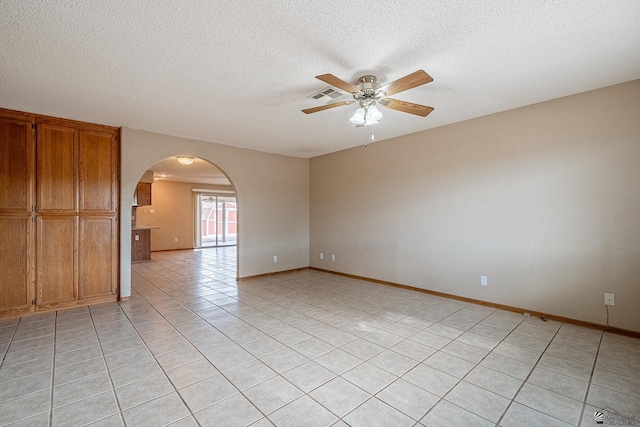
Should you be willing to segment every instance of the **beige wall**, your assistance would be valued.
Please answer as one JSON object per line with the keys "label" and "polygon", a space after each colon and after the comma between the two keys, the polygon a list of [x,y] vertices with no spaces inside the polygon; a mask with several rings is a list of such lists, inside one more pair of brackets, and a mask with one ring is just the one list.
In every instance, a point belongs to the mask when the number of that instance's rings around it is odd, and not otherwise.
{"label": "beige wall", "polygon": [[[603,292],[615,292],[616,306],[610,308],[610,325],[640,332],[640,80],[504,112],[311,159],[310,164],[310,258],[312,266],[603,324],[606,320]],[[480,275],[488,275],[488,287],[480,286]]]}
{"label": "beige wall", "polygon": [[[197,157],[210,161],[226,173],[236,191],[239,211],[238,276],[243,277],[304,267],[308,266],[309,230],[309,160],[283,156],[211,143],[123,128],[121,135],[122,142],[121,151],[121,246],[120,258],[121,296],[131,295],[131,202],[136,185],[145,172],[161,159],[180,154]],[[273,255],[278,255],[278,263],[273,262]]]}
{"label": "beige wall", "polygon": [[227,186],[200,184],[156,180],[152,185],[152,205],[137,207],[137,226],[156,226],[161,228],[151,230],[151,250],[156,251],[194,248],[195,218],[195,194],[192,189],[233,190]]}

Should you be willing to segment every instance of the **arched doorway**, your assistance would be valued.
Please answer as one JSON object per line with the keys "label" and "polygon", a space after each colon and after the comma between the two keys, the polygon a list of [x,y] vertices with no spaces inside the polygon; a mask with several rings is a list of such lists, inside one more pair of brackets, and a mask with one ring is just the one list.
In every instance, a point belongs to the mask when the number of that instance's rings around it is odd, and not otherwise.
{"label": "arched doorway", "polygon": [[[187,156],[171,156],[157,162],[142,175],[134,192],[131,220],[132,230],[131,250],[132,262],[142,262],[156,258],[168,257],[168,251],[183,250],[211,250],[206,256],[209,261],[216,256],[216,248],[225,248],[218,251],[225,259],[225,271],[235,277],[237,269],[237,251],[238,235],[237,212],[238,208],[236,190],[228,176],[217,166],[205,159]],[[147,245],[146,251],[139,247]]]}

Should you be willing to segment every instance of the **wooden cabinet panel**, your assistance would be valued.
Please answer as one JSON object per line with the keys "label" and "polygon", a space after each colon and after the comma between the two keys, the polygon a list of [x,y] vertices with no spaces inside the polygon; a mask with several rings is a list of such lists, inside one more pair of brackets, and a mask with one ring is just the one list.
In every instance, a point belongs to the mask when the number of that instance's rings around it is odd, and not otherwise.
{"label": "wooden cabinet panel", "polygon": [[118,175],[118,158],[117,140],[115,135],[96,131],[80,130],[79,135],[79,200],[81,213],[117,213]]}
{"label": "wooden cabinet panel", "polygon": [[79,244],[78,243],[79,273],[78,294],[79,300],[116,294],[118,269],[117,258],[117,247],[118,242],[116,217],[110,216],[93,216],[91,217],[80,217]]}
{"label": "wooden cabinet panel", "polygon": [[44,213],[49,212],[77,212],[76,151],[77,139],[77,131],[72,128],[56,126],[45,124],[37,124],[37,192],[38,196],[37,207],[38,212]]}
{"label": "wooden cabinet panel", "polygon": [[132,261],[149,260],[151,259],[150,248],[150,230],[132,230]]}
{"label": "wooden cabinet panel", "polygon": [[37,223],[37,269],[36,273],[37,293],[37,302],[39,306],[68,302],[77,299],[77,275],[76,271],[77,259],[77,216],[39,216]]}
{"label": "wooden cabinet panel", "polygon": [[31,218],[0,216],[0,234],[2,241],[0,248],[0,292],[0,313],[13,314],[32,310],[33,288],[33,274],[31,266],[33,261],[32,251],[33,245]]}
{"label": "wooden cabinet panel", "polygon": [[148,206],[152,204],[152,199],[151,195],[152,189],[152,184],[150,183],[138,182],[136,190],[136,201],[138,206]]}
{"label": "wooden cabinet panel", "polygon": [[25,113],[9,112],[0,116],[0,314],[16,314],[33,311],[34,285],[34,273],[35,247],[34,224],[32,220],[32,210],[35,203],[34,195],[35,187],[35,142],[33,132],[33,116]]}
{"label": "wooden cabinet panel", "polygon": [[31,121],[21,120],[8,117],[0,117],[0,213],[30,213],[33,205],[34,165],[34,141]]}

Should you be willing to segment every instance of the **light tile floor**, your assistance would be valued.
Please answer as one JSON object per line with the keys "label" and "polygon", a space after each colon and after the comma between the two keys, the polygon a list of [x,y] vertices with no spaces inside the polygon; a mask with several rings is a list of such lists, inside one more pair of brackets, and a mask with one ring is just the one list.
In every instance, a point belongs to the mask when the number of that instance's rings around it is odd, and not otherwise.
{"label": "light tile floor", "polygon": [[309,270],[235,282],[235,247],[203,250],[154,253],[151,261],[133,264],[133,296],[128,303],[112,303],[0,320],[0,425],[23,426],[271,426],[538,426],[595,425],[594,412],[603,411],[604,425],[640,425],[640,340],[424,294]]}

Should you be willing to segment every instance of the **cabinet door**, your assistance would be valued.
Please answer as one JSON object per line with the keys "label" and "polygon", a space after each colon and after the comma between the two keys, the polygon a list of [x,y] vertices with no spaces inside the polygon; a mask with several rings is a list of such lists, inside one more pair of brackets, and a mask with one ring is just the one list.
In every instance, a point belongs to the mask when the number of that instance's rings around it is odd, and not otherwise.
{"label": "cabinet door", "polygon": [[76,249],[78,216],[39,216],[37,223],[38,230],[37,235],[37,267],[36,272],[37,294],[37,303],[40,308],[51,305],[73,301],[77,298],[77,247]]}
{"label": "cabinet door", "polygon": [[151,192],[152,188],[152,183],[147,183],[141,182],[137,184],[136,192],[137,198],[137,206],[148,206],[152,204]]}
{"label": "cabinet door", "polygon": [[0,213],[21,213],[27,215],[31,212],[33,204],[34,181],[33,176],[35,164],[34,145],[32,122],[0,116]]}
{"label": "cabinet door", "polygon": [[71,128],[39,123],[37,129],[37,209],[39,213],[72,213],[77,212],[76,149],[77,143],[77,131]]}
{"label": "cabinet door", "polygon": [[118,204],[118,148],[116,136],[112,134],[97,131],[79,130],[79,195],[80,213],[116,213]]}
{"label": "cabinet door", "polygon": [[0,314],[15,314],[33,310],[32,300],[33,296],[33,276],[32,265],[34,258],[32,253],[33,247],[33,223],[30,217],[13,217],[8,216],[0,216],[0,234],[2,241],[0,245],[0,289]]}
{"label": "cabinet door", "polygon": [[32,210],[35,203],[34,197],[35,185],[34,173],[35,163],[35,146],[31,116],[3,110],[0,113],[0,314],[16,314],[33,311],[34,285],[34,224],[32,220]]}
{"label": "cabinet door", "polygon": [[78,296],[80,300],[89,298],[115,296],[117,291],[118,276],[118,246],[117,223],[115,216],[87,216],[80,218],[78,253],[79,265],[79,273]]}

